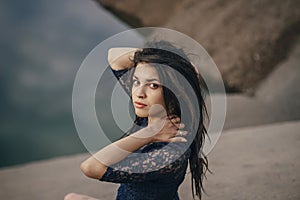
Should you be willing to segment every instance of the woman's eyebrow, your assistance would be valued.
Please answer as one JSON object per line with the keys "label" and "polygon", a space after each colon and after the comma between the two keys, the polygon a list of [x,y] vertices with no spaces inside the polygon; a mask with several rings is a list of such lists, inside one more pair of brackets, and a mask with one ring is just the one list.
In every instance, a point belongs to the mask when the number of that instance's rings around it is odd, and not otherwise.
{"label": "woman's eyebrow", "polygon": [[[161,82],[156,78],[152,78],[154,79],[146,79],[147,82],[156,81]],[[140,79],[138,77],[134,75],[133,78],[137,79],[138,80]]]}
{"label": "woman's eyebrow", "polygon": [[151,79],[146,79],[147,83],[148,82],[156,81],[159,82],[159,80],[155,78]]}

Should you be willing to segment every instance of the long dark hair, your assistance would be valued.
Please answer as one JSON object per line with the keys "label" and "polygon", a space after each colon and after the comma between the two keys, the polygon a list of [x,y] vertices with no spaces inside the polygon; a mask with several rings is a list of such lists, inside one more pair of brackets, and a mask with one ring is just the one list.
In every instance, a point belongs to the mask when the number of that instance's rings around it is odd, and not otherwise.
{"label": "long dark hair", "polygon": [[[187,130],[194,133],[190,146],[191,152],[189,159],[189,165],[191,174],[192,192],[193,198],[195,193],[201,200],[203,188],[203,178],[205,177],[205,173],[208,169],[208,162],[207,157],[203,154],[202,150],[204,143],[204,139],[207,132],[204,122],[204,117],[208,117],[207,111],[203,96],[204,96],[204,85],[202,89],[201,83],[203,83],[201,76],[197,72],[182,49],[177,48],[168,42],[156,42],[151,44],[151,48],[144,48],[141,50],[136,52],[133,59],[134,67],[136,67],[138,63],[148,63],[155,67],[160,77],[163,87],[163,94],[166,107],[167,115],[171,116],[175,115],[181,117],[183,111],[186,111],[189,121],[183,121]],[[189,99],[192,91],[196,96],[198,106]],[[188,81],[193,90],[188,89],[185,84],[182,84],[182,78]],[[135,122],[140,126],[144,121],[144,119],[137,116]],[[167,84],[175,87],[164,87],[165,82],[173,83],[172,84]],[[180,77],[177,73],[173,73],[175,69],[182,76]],[[167,66],[174,70],[167,70],[167,67],[160,67],[162,66]],[[179,103],[178,97],[184,103]],[[181,94],[179,97],[174,94]]]}

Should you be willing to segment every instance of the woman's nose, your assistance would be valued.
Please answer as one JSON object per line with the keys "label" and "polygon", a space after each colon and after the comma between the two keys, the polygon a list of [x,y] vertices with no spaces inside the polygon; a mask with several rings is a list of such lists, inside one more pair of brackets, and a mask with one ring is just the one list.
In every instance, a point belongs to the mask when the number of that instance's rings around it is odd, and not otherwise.
{"label": "woman's nose", "polygon": [[146,93],[145,88],[144,86],[139,86],[141,87],[136,88],[135,95],[139,98],[145,98],[146,97]]}

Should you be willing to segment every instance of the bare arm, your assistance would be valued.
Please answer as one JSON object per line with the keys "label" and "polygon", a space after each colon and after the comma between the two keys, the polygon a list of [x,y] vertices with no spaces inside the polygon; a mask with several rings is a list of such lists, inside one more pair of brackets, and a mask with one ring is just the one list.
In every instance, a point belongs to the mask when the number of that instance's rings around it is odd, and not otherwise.
{"label": "bare arm", "polygon": [[135,51],[140,50],[137,48],[129,48],[121,47],[119,48],[113,48],[109,49],[108,54],[108,62],[113,70],[120,70],[128,68],[130,68],[134,65],[133,64],[131,60],[133,59]]}
{"label": "bare arm", "polygon": [[107,146],[96,153],[81,164],[81,169],[85,175],[91,178],[99,179],[103,176],[107,169],[107,167],[120,161],[127,157],[128,155],[149,143],[157,141],[174,142],[181,142],[185,140],[183,137],[176,137],[177,131],[177,127],[182,128],[185,126],[182,124],[177,125],[179,126],[174,126],[174,123],[178,124],[180,122],[179,118],[174,118],[172,123],[169,119],[165,121],[162,129],[157,133],[155,133],[155,128],[149,126],[138,131],[125,138],[123,138]]}

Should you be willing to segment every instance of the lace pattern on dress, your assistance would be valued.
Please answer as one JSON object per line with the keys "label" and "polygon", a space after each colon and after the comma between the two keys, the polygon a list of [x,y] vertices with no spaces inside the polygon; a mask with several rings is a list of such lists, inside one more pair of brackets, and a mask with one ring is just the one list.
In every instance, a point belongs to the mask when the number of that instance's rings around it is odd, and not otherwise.
{"label": "lace pattern on dress", "polygon": [[[178,144],[158,143],[152,143],[132,154],[123,160],[107,168],[107,170],[100,180],[109,182],[120,183],[141,182],[154,180],[159,179],[177,179],[181,178],[183,174],[185,174],[188,159],[190,155],[190,149],[184,152],[183,151],[183,145]],[[169,144],[166,146],[164,145]]]}

